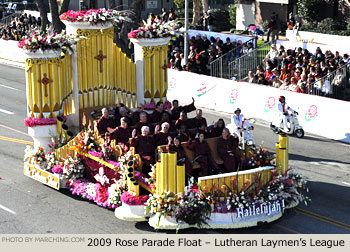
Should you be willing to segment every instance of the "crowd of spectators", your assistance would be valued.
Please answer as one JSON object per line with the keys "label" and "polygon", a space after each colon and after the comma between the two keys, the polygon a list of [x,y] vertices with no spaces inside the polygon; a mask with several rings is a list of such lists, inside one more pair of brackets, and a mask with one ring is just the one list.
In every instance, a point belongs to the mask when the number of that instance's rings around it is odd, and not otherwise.
{"label": "crowd of spectators", "polygon": [[280,45],[278,51],[275,44],[272,44],[271,48],[264,60],[264,64],[257,66],[257,70],[254,74],[251,70],[248,75],[248,82],[272,86],[278,88],[295,92],[321,95],[325,96],[329,96],[335,91],[339,91],[344,88],[344,80],[345,76],[341,77],[341,71],[338,71],[339,76],[331,82],[329,81],[323,81],[321,78],[350,62],[349,55],[345,54],[341,56],[338,51],[333,53],[329,50],[325,50],[324,54],[319,46],[314,53],[300,47],[295,50],[285,50],[284,46]]}
{"label": "crowd of spectators", "polygon": [[210,75],[210,63],[222,56],[226,54],[223,60],[231,61],[243,55],[251,52],[254,47],[253,43],[241,44],[235,40],[232,41],[228,36],[225,42],[222,40],[217,40],[213,37],[208,38],[205,34],[202,36],[198,34],[189,39],[189,46],[188,61],[187,65],[184,56],[184,37],[180,36],[175,40],[171,40],[168,51],[168,55],[169,63],[167,67],[178,70],[183,70],[201,74]]}
{"label": "crowd of spectators", "polygon": [[31,31],[41,26],[41,21],[40,17],[36,18],[30,14],[25,13],[20,16],[21,17],[12,18],[12,19],[8,25],[3,25],[5,26],[0,27],[0,33],[1,39],[8,40],[13,40],[17,41],[21,40],[23,36],[27,35]]}

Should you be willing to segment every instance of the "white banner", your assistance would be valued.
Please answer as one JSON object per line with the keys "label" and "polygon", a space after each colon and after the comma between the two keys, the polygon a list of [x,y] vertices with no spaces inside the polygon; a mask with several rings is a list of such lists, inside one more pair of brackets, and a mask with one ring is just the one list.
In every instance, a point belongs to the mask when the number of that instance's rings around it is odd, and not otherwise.
{"label": "white banner", "polygon": [[324,54],[326,50],[330,50],[333,54],[337,51],[342,55],[346,53],[350,55],[350,51],[349,47],[345,45],[341,46],[329,45],[317,43],[297,42],[281,40],[277,40],[276,43],[278,45],[282,45],[284,46],[286,50],[294,50],[299,47],[303,48],[301,49],[306,49],[310,52],[314,54],[315,53],[317,48],[319,47],[322,51]]}
{"label": "white banner", "polygon": [[[201,35],[201,37],[205,34],[210,41],[210,37],[214,37],[217,41],[221,39],[224,43],[226,42],[226,38],[229,37],[231,41],[236,40],[236,42],[240,43],[241,44],[246,42],[252,39],[256,39],[254,36],[240,35],[231,34],[227,33],[223,33],[213,32],[198,30],[189,30],[189,34],[188,32],[189,39],[194,36],[194,38],[197,34]],[[254,47],[255,47],[255,43],[253,42]]]}
{"label": "white banner", "polygon": [[233,114],[234,110],[238,107],[242,109],[242,113],[246,116],[271,122],[276,115],[279,96],[284,95],[289,106],[300,113],[298,118],[305,131],[325,137],[350,143],[350,120],[343,111],[350,111],[350,102],[328,98],[280,90],[272,87],[268,87],[261,85],[216,78],[183,71],[182,72],[169,69],[168,72],[169,79],[168,92],[168,100],[178,99],[180,103],[191,103],[194,96],[196,106]]}
{"label": "white banner", "polygon": [[27,56],[23,51],[23,50],[18,47],[18,41],[6,40],[0,39],[0,58],[3,59],[12,61],[17,62],[24,63]]}

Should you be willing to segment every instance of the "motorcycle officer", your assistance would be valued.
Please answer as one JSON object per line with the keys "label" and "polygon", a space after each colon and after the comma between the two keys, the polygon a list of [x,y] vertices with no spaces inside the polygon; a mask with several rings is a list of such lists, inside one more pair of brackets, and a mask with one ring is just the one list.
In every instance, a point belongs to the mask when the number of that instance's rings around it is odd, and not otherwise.
{"label": "motorcycle officer", "polygon": [[279,101],[278,107],[279,115],[279,119],[280,125],[283,121],[284,125],[284,131],[289,132],[290,130],[290,128],[288,128],[289,115],[288,112],[289,111],[298,115],[298,112],[297,112],[287,105],[285,101],[286,100],[284,96],[280,96]]}
{"label": "motorcycle officer", "polygon": [[254,128],[245,117],[242,113],[241,115],[241,110],[242,109],[238,108],[234,111],[234,114],[232,118],[233,122],[235,127],[234,132],[238,137],[241,137],[242,135],[242,131],[240,130],[244,129],[244,125],[245,123],[248,128],[249,129],[253,130]]}

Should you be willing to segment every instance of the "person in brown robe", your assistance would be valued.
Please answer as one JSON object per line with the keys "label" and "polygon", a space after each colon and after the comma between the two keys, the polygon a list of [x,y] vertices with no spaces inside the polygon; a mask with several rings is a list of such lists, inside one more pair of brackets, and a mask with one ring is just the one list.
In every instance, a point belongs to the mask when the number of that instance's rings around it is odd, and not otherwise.
{"label": "person in brown robe", "polygon": [[188,175],[192,175],[192,165],[190,161],[188,159],[185,153],[185,151],[182,145],[181,144],[180,139],[179,137],[175,137],[173,140],[173,144],[172,142],[172,138],[170,137],[168,138],[168,142],[167,151],[170,152],[176,152],[177,154],[177,165],[185,165],[185,170]]}
{"label": "person in brown robe", "polygon": [[167,123],[169,124],[169,130],[167,131],[171,132],[175,132],[176,130],[175,124],[170,120],[170,115],[167,111],[163,111],[161,118],[161,119],[158,123],[158,125],[161,125],[166,122]]}
{"label": "person in brown robe", "polygon": [[102,111],[102,115],[103,115],[97,122],[97,126],[98,132],[100,137],[104,138],[106,133],[108,133],[108,128],[112,128],[114,125],[113,119],[109,117],[109,114],[107,108],[103,108]]}
{"label": "person in brown robe", "polygon": [[218,137],[222,135],[223,130],[225,127],[225,123],[223,119],[221,117],[214,125],[214,127],[209,130],[209,133],[210,137]]}
{"label": "person in brown robe", "polygon": [[131,124],[130,126],[136,125],[139,122],[140,118],[140,113],[143,112],[144,109],[143,104],[138,104],[136,111],[132,113],[130,119],[131,117]]}
{"label": "person in brown robe", "polygon": [[178,129],[180,129],[182,125],[185,125],[187,129],[190,129],[195,128],[193,124],[191,123],[190,119],[187,118],[187,113],[183,111],[180,113],[180,117],[175,123],[175,127]]}
{"label": "person in brown robe", "polygon": [[121,125],[121,118],[125,118],[127,120],[127,124],[130,125],[131,119],[128,115],[127,112],[127,108],[122,106],[121,107],[117,107],[115,111],[119,111],[119,113],[115,112],[114,119],[114,123],[115,127],[117,127]]}
{"label": "person in brown robe", "polygon": [[180,142],[187,142],[191,137],[189,130],[187,129],[185,124],[182,124],[180,129],[178,131],[177,136],[180,140]]}
{"label": "person in brown robe", "polygon": [[148,126],[150,130],[150,134],[154,133],[153,132],[154,127],[153,127],[152,123],[148,122],[147,118],[147,114],[145,112],[141,112],[140,114],[140,118],[139,122],[135,125],[135,128],[138,136],[139,135],[141,134],[141,128],[144,126]]}
{"label": "person in brown robe", "polygon": [[201,109],[197,109],[196,113],[196,117],[189,119],[190,120],[192,125],[191,124],[191,128],[198,128],[202,126],[204,123],[205,127],[207,127],[207,123],[206,119],[202,116],[202,112],[203,113]]}
{"label": "person in brown robe", "polygon": [[129,150],[129,139],[132,135],[132,130],[128,127],[128,123],[127,119],[123,117],[124,118],[121,118],[120,126],[113,129],[109,129],[109,131],[111,135],[111,140],[113,140],[115,139],[117,143],[122,149],[125,153]]}
{"label": "person in brown robe", "polygon": [[164,110],[163,107],[163,102],[159,101],[160,102],[157,102],[155,110],[153,112],[150,117],[150,122],[153,123],[157,123],[161,121],[161,117]]}
{"label": "person in brown robe", "polygon": [[163,128],[161,129],[163,130],[159,131],[160,127],[159,125],[156,126],[155,131],[154,138],[154,142],[156,147],[163,145],[167,145],[168,143],[168,139],[169,135],[172,139],[176,134],[176,132],[169,132],[170,124],[166,122],[164,122],[161,127]]}
{"label": "person in brown robe", "polygon": [[224,162],[224,164],[226,172],[233,172],[237,170],[236,161],[238,156],[237,152],[238,148],[238,137],[236,137],[232,136],[227,128],[224,128],[222,132],[222,137],[218,139],[217,146],[218,153],[221,158]]}
{"label": "person in brown robe", "polygon": [[196,107],[194,105],[194,98],[192,98],[192,103],[188,105],[184,106],[179,106],[179,104],[178,100],[173,100],[172,104],[173,106],[172,110],[171,111],[171,120],[178,120],[180,117],[180,113],[183,111],[187,113],[189,113],[196,110]]}
{"label": "person in brown robe", "polygon": [[144,174],[148,174],[151,170],[150,164],[151,165],[155,164],[155,160],[154,158],[155,152],[154,141],[153,136],[149,135],[150,131],[148,126],[143,126],[141,130],[143,134],[136,136],[136,129],[133,130],[132,135],[132,139],[130,145],[130,146],[135,147],[135,152],[140,155],[141,159],[143,163],[142,171]]}
{"label": "person in brown robe", "polygon": [[210,148],[208,144],[205,140],[204,135],[203,133],[200,133],[196,141],[189,141],[187,148],[193,151],[194,151],[195,155],[194,161],[198,162],[200,165],[201,172],[201,176],[206,176],[211,174],[215,172],[221,172],[221,170],[217,164],[212,156]]}

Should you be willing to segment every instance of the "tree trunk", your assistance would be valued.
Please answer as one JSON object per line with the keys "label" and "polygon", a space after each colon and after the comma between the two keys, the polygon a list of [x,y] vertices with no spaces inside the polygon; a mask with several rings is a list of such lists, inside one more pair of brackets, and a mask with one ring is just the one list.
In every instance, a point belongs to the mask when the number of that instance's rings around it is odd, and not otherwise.
{"label": "tree trunk", "polygon": [[70,2],[70,0],[64,0],[61,6],[60,13],[60,15],[68,11]]}
{"label": "tree trunk", "polygon": [[135,21],[139,23],[141,22],[141,10],[143,6],[143,1],[141,0],[131,0],[131,4],[129,5],[129,9],[134,13],[135,17],[133,19],[137,20]]}
{"label": "tree trunk", "polygon": [[43,0],[35,0],[35,2],[40,12],[41,24],[41,31],[46,31],[47,25],[48,27],[50,23],[47,17],[47,11],[45,6],[43,2]]}
{"label": "tree trunk", "polygon": [[64,28],[65,27],[64,25],[61,21],[59,17],[57,1],[55,0],[49,0],[50,11],[51,13],[52,21],[54,32],[60,33]]}
{"label": "tree trunk", "polygon": [[115,0],[108,0],[108,8],[110,9],[114,9],[116,7]]}
{"label": "tree trunk", "polygon": [[202,0],[203,16],[209,9],[208,0]]}
{"label": "tree trunk", "polygon": [[197,24],[200,20],[200,0],[193,0],[193,24]]}
{"label": "tree trunk", "polygon": [[117,0],[116,3],[116,10],[123,10],[123,0]]}

